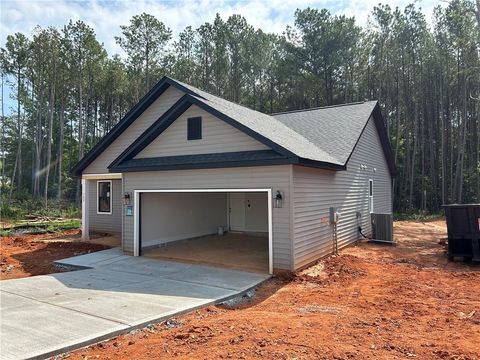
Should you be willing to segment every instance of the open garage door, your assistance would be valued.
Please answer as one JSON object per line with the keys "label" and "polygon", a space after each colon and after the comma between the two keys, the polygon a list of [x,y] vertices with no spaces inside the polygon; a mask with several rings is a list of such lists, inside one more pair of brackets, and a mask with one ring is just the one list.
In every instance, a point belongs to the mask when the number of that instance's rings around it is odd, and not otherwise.
{"label": "open garage door", "polygon": [[257,272],[272,273],[273,268],[272,255],[272,224],[271,189],[231,189],[181,190],[136,190],[134,198],[135,248],[135,255],[139,255],[166,260],[197,263]]}

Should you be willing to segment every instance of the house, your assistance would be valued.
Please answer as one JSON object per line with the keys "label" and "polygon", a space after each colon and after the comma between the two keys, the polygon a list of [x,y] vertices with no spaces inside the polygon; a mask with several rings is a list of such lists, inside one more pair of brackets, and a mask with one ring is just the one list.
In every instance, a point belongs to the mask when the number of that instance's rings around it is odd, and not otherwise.
{"label": "house", "polygon": [[[267,115],[225,100],[165,76],[126,115],[73,169],[74,174],[82,178],[82,233],[86,239],[92,231],[121,234],[123,253],[138,256],[153,254],[181,260],[229,264],[235,267],[247,266],[270,273],[282,270],[297,270],[359,239],[358,225],[367,234],[371,233],[370,213],[392,213],[392,178],[396,172],[391,149],[378,103],[373,101],[318,108]],[[340,215],[336,223],[331,221],[331,207]]]}

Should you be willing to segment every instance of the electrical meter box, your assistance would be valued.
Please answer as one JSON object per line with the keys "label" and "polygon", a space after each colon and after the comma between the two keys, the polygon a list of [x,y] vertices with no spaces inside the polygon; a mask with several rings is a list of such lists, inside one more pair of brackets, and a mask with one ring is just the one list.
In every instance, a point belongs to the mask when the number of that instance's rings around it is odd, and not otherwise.
{"label": "electrical meter box", "polygon": [[338,222],[339,213],[337,212],[337,208],[335,207],[330,207],[330,224],[334,224]]}

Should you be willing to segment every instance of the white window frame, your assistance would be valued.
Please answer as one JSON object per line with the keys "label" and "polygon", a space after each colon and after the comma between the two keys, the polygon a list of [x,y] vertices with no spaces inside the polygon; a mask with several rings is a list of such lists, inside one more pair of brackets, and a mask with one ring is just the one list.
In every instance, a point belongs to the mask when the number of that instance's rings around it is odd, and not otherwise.
{"label": "white window frame", "polygon": [[[98,180],[96,184],[96,209],[96,213],[100,215],[111,215],[112,213],[112,205],[113,189],[113,185],[112,180]],[[106,182],[110,183],[110,211],[108,212],[103,212],[99,211],[99,183],[106,183]]]}
{"label": "white window frame", "polygon": [[374,188],[374,184],[373,179],[369,179],[368,182],[368,193],[369,209],[369,213],[372,214],[373,212],[373,204],[374,204],[373,200]]}

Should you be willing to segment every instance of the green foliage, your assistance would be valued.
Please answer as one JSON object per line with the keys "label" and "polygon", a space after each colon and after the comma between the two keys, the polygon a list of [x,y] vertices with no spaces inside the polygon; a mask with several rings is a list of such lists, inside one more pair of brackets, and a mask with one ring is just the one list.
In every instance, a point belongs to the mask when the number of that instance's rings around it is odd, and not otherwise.
{"label": "green foliage", "polygon": [[144,13],[133,16],[130,21],[130,25],[121,25],[122,37],[115,37],[117,42],[128,55],[128,64],[133,72],[139,75],[144,75],[144,84],[143,93],[147,92],[150,88],[151,84],[151,76],[152,70],[158,67],[161,62],[162,57],[165,53],[165,49],[167,42],[171,39],[172,33],[164,24],[152,15]]}
{"label": "green foliage", "polygon": [[21,208],[16,206],[12,206],[6,203],[2,203],[2,204],[0,208],[0,218],[4,221],[18,220],[23,218],[26,214],[26,212]]}
{"label": "green foliage", "polygon": [[17,200],[9,202],[5,201],[2,202],[2,206],[0,207],[1,213],[0,213],[2,221],[12,221],[14,222],[25,219],[26,216],[32,217],[57,218],[77,219],[81,216],[79,209],[75,205],[70,202],[59,202],[51,201],[46,208],[43,202],[38,200]]}

